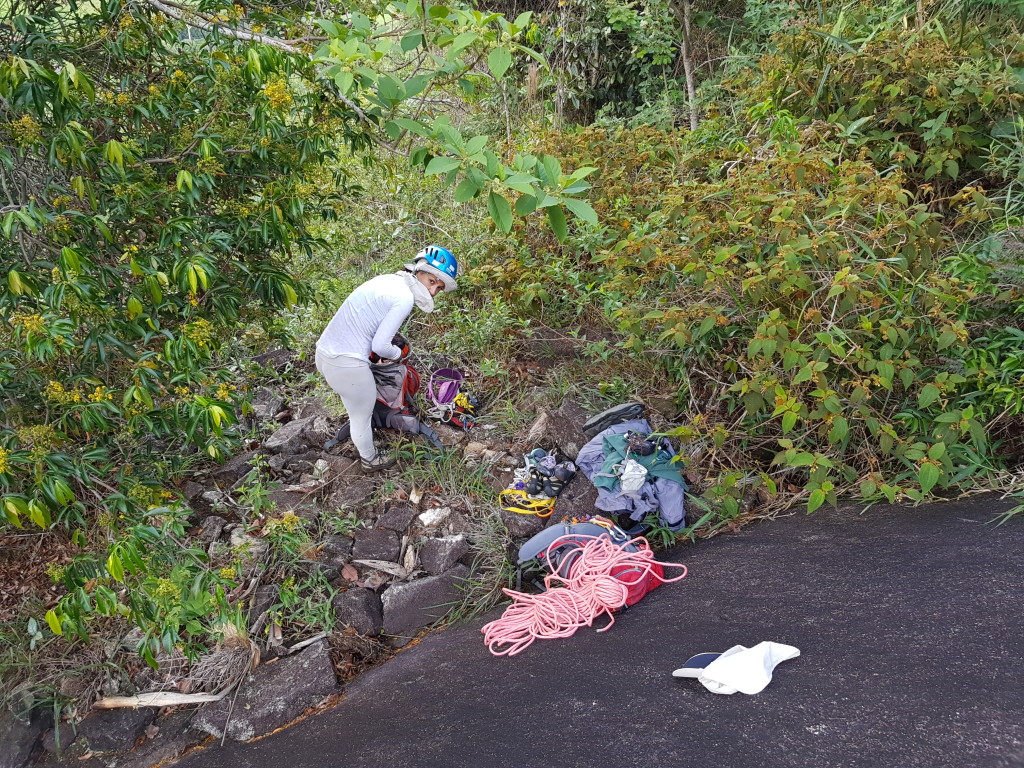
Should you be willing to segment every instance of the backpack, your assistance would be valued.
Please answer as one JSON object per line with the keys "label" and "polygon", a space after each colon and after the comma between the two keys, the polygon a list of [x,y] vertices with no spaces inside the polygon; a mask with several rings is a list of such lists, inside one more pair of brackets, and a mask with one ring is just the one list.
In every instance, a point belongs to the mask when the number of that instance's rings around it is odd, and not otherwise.
{"label": "backpack", "polygon": [[[371,418],[371,427],[379,429],[387,428],[414,434],[421,434],[438,449],[443,447],[435,432],[420,422],[416,399],[421,387],[421,379],[415,368],[408,363],[394,362],[382,364],[371,365],[371,371],[376,385],[377,395]],[[347,421],[339,429],[335,437],[324,445],[324,450],[330,450],[333,446],[350,439],[351,424]]]}
{"label": "backpack", "polygon": [[[580,552],[580,547],[590,539],[604,536],[627,552],[638,552],[642,546],[648,548],[644,540],[634,540],[621,528],[608,519],[600,516],[586,516],[554,524],[537,534],[522,545],[519,551],[516,590],[520,589],[524,574],[541,591],[546,590],[541,577],[551,574],[561,577],[567,576]],[[658,579],[665,574],[662,565],[654,561],[652,565],[652,572],[638,579],[642,571],[626,565],[615,568],[611,575],[627,583],[626,606],[631,606],[663,582]]]}

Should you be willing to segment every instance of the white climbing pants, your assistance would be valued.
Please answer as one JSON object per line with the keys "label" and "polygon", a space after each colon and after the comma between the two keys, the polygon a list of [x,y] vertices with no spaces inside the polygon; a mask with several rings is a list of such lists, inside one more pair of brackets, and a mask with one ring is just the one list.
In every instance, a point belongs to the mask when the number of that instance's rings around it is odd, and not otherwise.
{"label": "white climbing pants", "polygon": [[371,420],[376,398],[376,384],[367,361],[350,357],[326,355],[317,348],[315,360],[317,369],[324,377],[329,385],[341,398],[350,420],[352,441],[363,459],[372,460],[376,455],[372,433]]}

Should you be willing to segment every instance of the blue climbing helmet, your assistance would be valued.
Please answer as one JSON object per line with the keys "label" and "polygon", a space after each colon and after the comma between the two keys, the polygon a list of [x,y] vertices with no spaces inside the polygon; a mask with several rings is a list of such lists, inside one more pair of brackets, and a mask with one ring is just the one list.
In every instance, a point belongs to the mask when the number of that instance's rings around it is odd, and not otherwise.
{"label": "blue climbing helmet", "polygon": [[457,289],[458,264],[454,255],[446,248],[435,245],[428,245],[415,256],[412,264],[405,266],[413,272],[426,271],[442,280],[446,292],[453,291]]}

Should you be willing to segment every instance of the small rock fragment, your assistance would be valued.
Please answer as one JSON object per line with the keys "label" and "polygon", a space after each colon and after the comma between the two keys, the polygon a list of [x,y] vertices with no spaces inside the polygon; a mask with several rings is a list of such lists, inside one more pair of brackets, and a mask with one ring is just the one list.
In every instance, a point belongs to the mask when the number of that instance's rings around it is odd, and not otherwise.
{"label": "small rock fragment", "polygon": [[435,530],[441,527],[453,513],[450,507],[437,507],[426,511],[419,515],[419,521],[426,530]]}

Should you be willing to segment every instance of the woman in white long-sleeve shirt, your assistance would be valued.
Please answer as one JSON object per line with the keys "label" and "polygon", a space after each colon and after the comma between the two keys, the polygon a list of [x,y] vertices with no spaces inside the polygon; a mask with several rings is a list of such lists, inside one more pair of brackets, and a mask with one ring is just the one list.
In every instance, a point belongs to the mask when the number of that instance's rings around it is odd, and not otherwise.
{"label": "woman in white long-sleeve shirt", "polygon": [[403,352],[392,340],[415,306],[428,313],[434,309],[434,298],[442,291],[455,291],[458,267],[455,257],[447,249],[434,245],[424,248],[403,271],[376,277],[362,284],[348,296],[319,338],[316,347],[316,364],[319,371],[342,400],[350,419],[351,437],[359,453],[364,470],[379,470],[395,464],[393,459],[377,452],[372,437],[371,419],[376,398],[376,385],[370,369],[370,356],[373,352],[383,360],[398,360]]}

